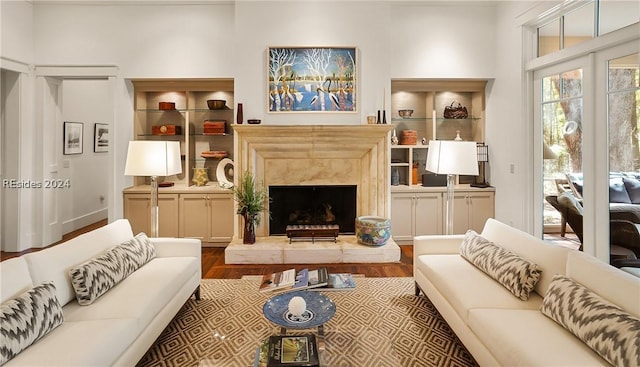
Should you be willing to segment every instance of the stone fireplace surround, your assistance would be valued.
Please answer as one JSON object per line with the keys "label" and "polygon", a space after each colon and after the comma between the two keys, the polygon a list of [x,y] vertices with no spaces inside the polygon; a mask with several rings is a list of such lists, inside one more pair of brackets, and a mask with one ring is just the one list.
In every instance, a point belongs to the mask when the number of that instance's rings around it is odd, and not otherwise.
{"label": "stone fireplace surround", "polygon": [[[257,181],[263,181],[266,187],[273,185],[356,185],[357,201],[356,215],[373,215],[386,217],[390,216],[390,179],[389,174],[390,160],[388,132],[392,129],[391,125],[233,125],[236,151],[234,160],[236,177],[246,170],[252,171]],[[256,236],[268,236],[268,217],[265,216],[256,231]],[[242,232],[240,224],[235,226],[234,238],[241,238]]]}
{"label": "stone fireplace surround", "polygon": [[[356,216],[369,215],[390,217],[390,131],[394,125],[233,125],[235,145],[235,177],[247,170],[253,172],[255,178],[267,187],[271,185],[356,185]],[[238,215],[234,227],[234,239],[226,250],[227,263],[246,263],[241,259],[247,251],[259,250],[261,240],[274,253],[282,250],[288,241],[285,236],[268,237],[269,219],[266,215],[256,229],[257,245],[236,247],[242,243],[242,220]],[[382,261],[398,261],[399,249],[393,240],[382,248],[369,248],[356,244],[355,236],[340,236],[342,246],[348,246],[349,250],[342,249],[342,254],[363,247],[363,253],[382,253],[392,251],[382,256]],[[350,261],[354,259],[336,259],[335,254],[330,256],[334,260],[318,262],[376,262],[372,261]],[[319,251],[329,251],[332,243],[318,242]],[[310,247],[310,243],[293,242],[298,249]],[[260,258],[263,263],[270,256],[267,249],[263,248],[267,252]],[[266,263],[288,262],[273,258]],[[370,258],[365,254],[364,259]]]}

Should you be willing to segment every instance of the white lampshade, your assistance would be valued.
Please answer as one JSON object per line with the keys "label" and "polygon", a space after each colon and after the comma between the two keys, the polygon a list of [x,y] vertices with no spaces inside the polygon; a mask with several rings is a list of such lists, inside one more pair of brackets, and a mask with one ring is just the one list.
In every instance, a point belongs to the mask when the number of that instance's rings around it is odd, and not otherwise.
{"label": "white lampshade", "polygon": [[129,142],[127,157],[124,174],[128,176],[167,176],[182,173],[180,149],[180,143],[176,141],[147,141],[138,140]]}
{"label": "white lampshade", "polygon": [[426,170],[438,174],[469,175],[478,175],[478,152],[476,142],[462,141],[454,141],[437,140],[429,142],[426,166]]}

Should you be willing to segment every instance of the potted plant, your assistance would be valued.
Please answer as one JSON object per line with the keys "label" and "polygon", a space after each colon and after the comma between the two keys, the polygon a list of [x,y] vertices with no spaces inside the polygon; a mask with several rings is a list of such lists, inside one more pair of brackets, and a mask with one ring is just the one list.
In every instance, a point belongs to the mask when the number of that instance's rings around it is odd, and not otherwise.
{"label": "potted plant", "polygon": [[255,226],[260,223],[260,213],[266,209],[266,204],[268,201],[268,194],[262,183],[256,183],[252,173],[249,171],[245,171],[240,178],[238,185],[233,188],[235,200],[238,205],[237,214],[242,215],[244,220],[243,241],[244,244],[251,244],[255,243]]}

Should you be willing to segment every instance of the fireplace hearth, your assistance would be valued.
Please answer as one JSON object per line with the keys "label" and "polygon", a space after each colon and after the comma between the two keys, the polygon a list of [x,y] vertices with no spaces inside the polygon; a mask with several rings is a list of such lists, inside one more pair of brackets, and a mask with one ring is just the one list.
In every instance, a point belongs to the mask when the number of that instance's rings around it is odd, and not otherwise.
{"label": "fireplace hearth", "polygon": [[269,208],[271,215],[269,223],[269,235],[286,235],[287,226],[296,225],[316,226],[337,225],[341,234],[355,234],[356,197],[357,185],[313,185],[309,186],[291,185],[283,186],[269,186],[270,204]]}

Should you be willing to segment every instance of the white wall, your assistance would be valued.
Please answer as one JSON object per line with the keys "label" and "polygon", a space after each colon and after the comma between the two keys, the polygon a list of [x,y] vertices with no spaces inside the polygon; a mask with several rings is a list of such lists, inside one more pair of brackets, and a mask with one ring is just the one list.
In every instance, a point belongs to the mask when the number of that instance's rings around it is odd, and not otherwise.
{"label": "white wall", "polygon": [[[243,103],[244,117],[261,119],[266,124],[362,124],[366,115],[382,108],[384,91],[386,95],[386,109],[390,108],[390,85],[389,76],[390,10],[389,5],[383,2],[260,2],[242,1],[236,3],[235,46],[235,101]],[[304,113],[268,113],[266,89],[267,46],[336,46],[357,47],[357,88],[357,113],[324,114]]]}
{"label": "white wall", "polygon": [[63,166],[60,177],[64,180],[69,179],[70,189],[62,189],[61,197],[62,207],[61,217],[63,224],[63,234],[107,218],[107,203],[109,170],[107,153],[94,153],[94,135],[95,123],[102,123],[111,124],[113,113],[113,96],[110,92],[108,80],[75,80],[71,79],[63,81],[63,121],[82,122],[84,126],[83,133],[83,155],[66,155],[62,157]]}
{"label": "white wall", "polygon": [[[26,36],[2,54],[33,61],[36,65],[117,65],[118,72],[112,92],[114,100],[112,135],[113,161],[110,195],[114,197],[109,209],[109,219],[122,217],[122,189],[131,184],[131,179],[123,176],[127,145],[132,136],[133,114],[133,91],[129,78],[202,78],[235,77],[235,101],[244,104],[245,118],[260,118],[267,124],[361,124],[367,114],[382,108],[383,99],[390,110],[390,79],[395,78],[472,78],[495,79],[487,89],[487,142],[490,147],[490,179],[497,188],[496,210],[498,219],[522,228],[526,217],[520,189],[527,179],[520,174],[527,169],[526,153],[522,148],[526,129],[516,120],[521,112],[521,37],[515,19],[521,6],[516,2],[500,2],[494,5],[465,3],[354,1],[343,2],[255,1],[224,2],[198,5],[159,3],[148,5],[138,1],[134,4],[95,2],[91,4],[40,2],[34,5],[21,1],[17,10],[2,3],[2,35],[24,28],[21,19],[32,25],[32,37]],[[353,46],[358,48],[359,65],[358,80],[359,92],[357,112],[342,114],[279,114],[266,112],[266,51],[269,46],[315,46]],[[7,7],[19,18],[5,24]],[[508,173],[512,162],[516,173]],[[19,48],[21,42],[34,45]]]}
{"label": "white wall", "polygon": [[109,221],[123,216],[122,190],[132,184],[132,178],[123,176],[128,141],[133,139],[133,89],[129,79],[134,78],[210,78],[234,76],[234,63],[232,49],[232,41],[234,25],[234,6],[230,4],[192,5],[127,5],[101,5],[40,3],[34,9],[35,26],[34,39],[37,63],[48,65],[117,65],[119,72],[114,88],[115,107],[113,113],[114,122],[111,128],[113,155],[112,179],[110,188]]}
{"label": "white wall", "polygon": [[33,18],[33,7],[32,3],[26,0],[17,0],[13,1],[0,1],[0,22],[1,26],[0,37],[0,56],[7,59],[22,62],[28,64],[32,64],[34,60],[34,54],[33,41],[34,37]]}
{"label": "white wall", "polygon": [[19,108],[18,110],[20,91],[18,73],[4,70],[0,72],[0,193],[0,243],[2,251],[19,251],[19,212],[19,195],[20,189],[13,188],[5,184],[5,180],[19,179],[19,160],[15,159],[20,149],[19,141],[16,137],[20,136],[18,120]]}
{"label": "white wall", "polygon": [[[455,2],[448,2],[446,6],[441,3],[410,3],[402,5],[394,5],[391,10],[391,23],[389,29],[391,36],[389,51],[391,58],[391,68],[389,76],[393,78],[475,78],[490,79],[495,77],[496,57],[496,14],[496,5],[486,5],[470,6],[467,2],[463,5]],[[490,116],[486,117],[490,122]]]}

